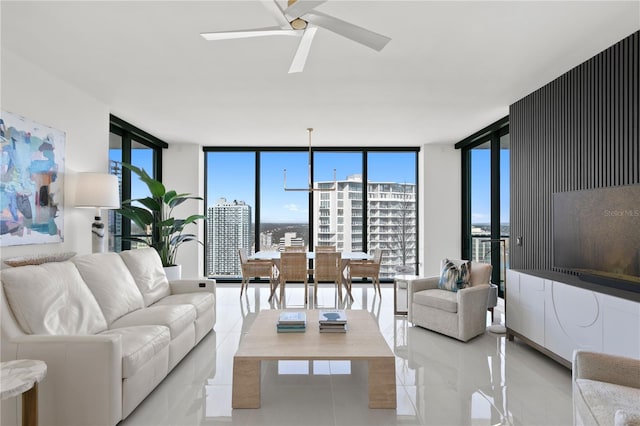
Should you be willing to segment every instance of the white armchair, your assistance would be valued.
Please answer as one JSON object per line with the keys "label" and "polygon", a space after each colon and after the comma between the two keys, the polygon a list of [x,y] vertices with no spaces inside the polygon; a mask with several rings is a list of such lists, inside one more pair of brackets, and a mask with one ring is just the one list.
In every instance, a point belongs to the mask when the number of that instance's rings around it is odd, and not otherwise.
{"label": "white armchair", "polygon": [[614,355],[580,350],[576,350],[573,355],[572,376],[574,421],[574,425],[608,425],[623,426],[640,425],[640,359],[630,358]]}
{"label": "white armchair", "polygon": [[486,316],[490,291],[491,265],[472,262],[470,283],[469,287],[454,292],[438,288],[439,277],[432,277],[411,281],[408,293],[408,320],[415,325],[441,333],[465,342],[482,333],[486,330]]}

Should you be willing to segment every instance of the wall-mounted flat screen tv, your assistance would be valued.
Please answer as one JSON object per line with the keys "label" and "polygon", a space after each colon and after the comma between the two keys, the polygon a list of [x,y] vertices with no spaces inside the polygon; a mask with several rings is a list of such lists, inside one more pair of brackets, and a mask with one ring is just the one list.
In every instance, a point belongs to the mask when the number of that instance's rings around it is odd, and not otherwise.
{"label": "wall-mounted flat screen tv", "polygon": [[561,192],[553,194],[553,250],[554,268],[576,274],[583,280],[640,293],[640,185],[621,186],[579,191]]}

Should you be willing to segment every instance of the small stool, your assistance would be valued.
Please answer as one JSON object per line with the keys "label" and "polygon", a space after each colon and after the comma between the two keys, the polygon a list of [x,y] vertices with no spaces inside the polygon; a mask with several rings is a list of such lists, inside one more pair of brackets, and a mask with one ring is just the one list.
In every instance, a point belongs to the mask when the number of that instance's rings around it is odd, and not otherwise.
{"label": "small stool", "polygon": [[1,376],[0,377],[0,397],[2,400],[22,394],[22,426],[37,426],[38,422],[38,384],[46,375],[47,371],[47,367],[44,361],[36,360],[23,359],[4,362],[0,363]]}

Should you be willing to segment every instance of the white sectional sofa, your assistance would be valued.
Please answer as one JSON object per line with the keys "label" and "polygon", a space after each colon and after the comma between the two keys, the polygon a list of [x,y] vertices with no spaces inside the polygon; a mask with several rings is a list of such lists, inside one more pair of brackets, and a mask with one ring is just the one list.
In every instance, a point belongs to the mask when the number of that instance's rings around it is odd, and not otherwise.
{"label": "white sectional sofa", "polygon": [[215,323],[215,281],[205,279],[168,282],[156,251],[150,248],[121,252],[78,256],[69,261],[5,269],[0,272],[2,287],[0,295],[2,345],[1,350],[2,361],[17,359],[37,359],[45,361],[48,367],[47,377],[39,384],[39,418],[42,425],[114,425],[129,415],[136,407],[204,336],[211,331]]}

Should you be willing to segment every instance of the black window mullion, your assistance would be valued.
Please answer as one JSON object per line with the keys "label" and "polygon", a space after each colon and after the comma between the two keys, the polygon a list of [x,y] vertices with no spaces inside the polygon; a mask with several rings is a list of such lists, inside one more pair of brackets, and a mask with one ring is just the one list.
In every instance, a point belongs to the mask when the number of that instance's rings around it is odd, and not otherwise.
{"label": "black window mullion", "polygon": [[362,199],[362,251],[368,252],[368,208],[368,156],[369,150],[364,150],[362,154],[362,192],[363,190]]}
{"label": "black window mullion", "polygon": [[[121,243],[122,250],[127,250],[131,249],[131,241],[125,238],[131,237],[131,221],[120,215],[122,236]],[[127,132],[123,132],[122,139],[122,159],[123,163],[131,164],[132,158],[131,148],[132,142],[131,134]],[[132,181],[131,176],[131,172],[129,169],[122,167],[122,199],[125,200],[131,199],[131,185]]]}
{"label": "black window mullion", "polygon": [[500,239],[501,235],[500,228],[501,228],[500,221],[500,140],[497,132],[493,132],[491,139],[491,184],[491,238],[491,264],[493,265],[492,274],[492,283],[499,285],[501,272],[500,268],[501,250]]}
{"label": "black window mullion", "polygon": [[260,166],[261,152],[257,150],[255,152],[255,162],[254,160],[255,169],[254,176],[255,180],[254,209],[255,222],[254,227],[254,242],[255,252],[260,251],[260,241],[259,234],[260,224],[261,204],[260,171]]}

